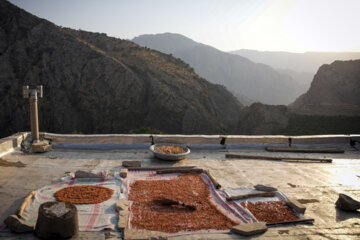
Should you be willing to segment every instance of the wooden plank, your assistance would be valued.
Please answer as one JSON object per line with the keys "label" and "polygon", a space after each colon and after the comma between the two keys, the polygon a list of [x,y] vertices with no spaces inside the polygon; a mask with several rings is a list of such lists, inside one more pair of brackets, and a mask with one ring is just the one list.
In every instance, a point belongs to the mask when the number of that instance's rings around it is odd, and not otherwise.
{"label": "wooden plank", "polygon": [[282,157],[265,156],[257,155],[250,155],[232,154],[225,154],[226,158],[233,158],[252,159],[273,160],[274,161],[301,161],[320,162],[324,162],[331,163],[332,161],[332,159],[322,158],[301,158],[295,157],[297,158],[286,157],[280,156]]}
{"label": "wooden plank", "polygon": [[265,150],[271,152],[288,152],[307,153],[344,153],[344,150],[335,148],[294,148],[288,147],[290,148],[274,147],[265,147]]}
{"label": "wooden plank", "polygon": [[311,225],[314,221],[314,219],[297,219],[299,220],[286,221],[274,223],[266,223],[267,226],[269,226],[281,224],[286,224],[301,223],[311,223]]}
{"label": "wooden plank", "polygon": [[36,192],[35,191],[31,191],[33,192],[30,192],[24,200],[19,209],[17,215],[20,218],[22,218],[23,213],[30,200],[34,197],[32,196],[35,196]]}
{"label": "wooden plank", "polygon": [[184,166],[172,167],[168,167],[161,166],[157,167],[130,167],[126,168],[129,170],[146,171],[152,171],[150,170],[154,171],[168,169],[178,169],[176,170],[183,169],[191,169],[195,167],[196,166]]}
{"label": "wooden plank", "polygon": [[193,168],[195,169],[167,169],[157,170],[156,173],[159,174],[177,173],[202,173],[203,171],[203,169],[199,169]]}
{"label": "wooden plank", "polygon": [[240,195],[227,197],[226,200],[229,201],[239,200],[251,198],[260,197],[273,197],[275,194],[275,192],[262,192],[258,193],[253,193]]}

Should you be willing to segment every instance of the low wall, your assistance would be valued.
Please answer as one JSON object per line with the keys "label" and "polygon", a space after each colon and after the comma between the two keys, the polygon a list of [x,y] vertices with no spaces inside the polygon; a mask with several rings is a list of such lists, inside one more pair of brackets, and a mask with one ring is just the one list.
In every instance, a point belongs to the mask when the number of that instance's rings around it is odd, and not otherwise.
{"label": "low wall", "polygon": [[[306,145],[317,144],[349,144],[353,141],[360,142],[360,134],[344,135],[322,135],[300,136],[266,135],[253,136],[249,135],[169,135],[135,134],[97,134],[89,135],[83,134],[79,135],[71,134],[57,134],[43,132],[45,133],[40,133],[41,138],[47,139],[54,143],[60,144],[81,146],[88,146],[88,148],[92,146],[101,144],[102,145],[118,146],[120,145],[124,148],[132,148],[140,146],[149,146],[156,143],[173,143],[196,146],[213,146],[218,147],[244,145],[244,144],[269,145],[278,144],[288,146],[302,144]],[[20,147],[23,140],[27,137],[31,135],[30,132],[21,132],[5,138],[0,139],[0,157],[16,148]]]}

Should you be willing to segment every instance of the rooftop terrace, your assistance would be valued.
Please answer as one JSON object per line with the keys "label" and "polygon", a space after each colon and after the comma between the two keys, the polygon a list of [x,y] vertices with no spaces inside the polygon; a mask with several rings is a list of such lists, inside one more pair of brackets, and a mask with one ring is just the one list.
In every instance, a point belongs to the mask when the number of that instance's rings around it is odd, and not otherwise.
{"label": "rooftop terrace", "polygon": [[[34,154],[21,151],[21,143],[30,133],[20,133],[0,140],[0,218],[0,223],[9,215],[16,211],[26,195],[31,191],[40,188],[57,180],[67,172],[74,172],[78,170],[119,170],[123,161],[141,160],[143,166],[179,166],[190,165],[210,170],[214,176],[223,188],[251,187],[257,184],[266,184],[277,188],[289,197],[300,200],[306,207],[305,217],[315,219],[314,225],[302,224],[292,224],[270,227],[266,233],[256,236],[257,239],[360,239],[360,212],[351,213],[342,211],[335,208],[335,203],[340,192],[360,200],[360,145],[355,142],[360,140],[360,135],[304,136],[300,137],[278,136],[266,136],[170,135],[65,135],[42,133],[42,137],[52,141],[53,150],[42,154]],[[191,148],[191,153],[188,158],[177,162],[162,161],[154,158],[152,153],[148,148],[151,143],[168,142],[185,144]],[[233,153],[270,156],[328,158],[333,159],[332,163],[313,163],[242,159],[231,159],[225,158],[225,153]],[[289,146],[289,144],[296,147],[335,147],[345,150],[344,154],[314,153],[278,153],[265,151],[264,146]],[[174,237],[170,239],[236,239],[241,237],[233,234],[198,234]],[[119,238],[120,234],[116,232],[109,233],[103,232],[82,232],[75,238],[80,239],[102,239]],[[12,239],[34,239],[34,234],[26,234],[18,235],[7,232],[0,232],[0,237]],[[19,161],[26,166],[21,167]]]}

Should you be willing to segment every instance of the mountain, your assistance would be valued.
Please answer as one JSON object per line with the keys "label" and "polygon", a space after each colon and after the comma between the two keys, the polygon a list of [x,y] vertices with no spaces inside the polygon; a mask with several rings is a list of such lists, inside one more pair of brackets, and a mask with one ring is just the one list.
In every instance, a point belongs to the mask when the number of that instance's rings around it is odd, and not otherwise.
{"label": "mountain", "polygon": [[179,34],[168,33],[149,35],[142,35],[131,40],[140,45],[165,53],[170,54],[181,59],[189,64],[194,68],[195,72],[211,82],[224,85],[236,95],[240,94],[239,99],[247,98],[256,101],[268,104],[288,104],[294,101],[299,95],[303,93],[301,86],[288,75],[279,73],[267,65],[261,64],[257,64],[243,57],[221,51],[209,46],[199,43]]}
{"label": "mountain", "polygon": [[321,65],[325,64],[329,64],[337,60],[353,60],[360,59],[360,52],[312,52],[298,53],[282,52],[262,51],[243,49],[240,50],[232,51],[230,53],[236,54],[247,58],[257,63],[261,63],[266,64],[276,69],[286,69],[294,71],[300,73],[306,73],[315,74]]}
{"label": "mountain", "polygon": [[6,1],[0,1],[0,95],[0,137],[12,134],[19,131],[29,130],[28,100],[21,97],[22,85],[36,86],[42,84],[44,88],[44,98],[39,100],[39,114],[40,130],[45,131],[63,133],[81,132],[86,133],[125,133],[145,126],[157,129],[167,133],[204,134],[234,133],[242,106],[231,93],[222,86],[210,83],[200,77],[184,62],[171,56],[142,47],[132,42],[109,37],[104,34],[72,30],[59,27],[45,20],[32,15]]}
{"label": "mountain", "polygon": [[316,74],[309,90],[297,99],[294,103],[290,105],[290,109],[298,114],[319,115],[360,115],[360,60],[351,60],[349,61],[336,61],[331,64],[326,64],[320,67]]}

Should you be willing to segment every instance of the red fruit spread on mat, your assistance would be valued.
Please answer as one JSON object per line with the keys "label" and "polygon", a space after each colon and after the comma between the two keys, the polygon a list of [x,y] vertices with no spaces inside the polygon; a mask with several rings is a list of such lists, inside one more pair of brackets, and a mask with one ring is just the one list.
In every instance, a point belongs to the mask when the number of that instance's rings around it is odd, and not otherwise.
{"label": "red fruit spread on mat", "polygon": [[81,185],[79,186],[72,186],[61,189],[54,194],[55,197],[57,201],[73,203],[74,204],[94,204],[103,202],[111,198],[111,197],[114,192],[113,190],[105,187],[99,186],[85,185]]}
{"label": "red fruit spread on mat", "polygon": [[[166,232],[171,233],[182,231],[194,231],[204,229],[211,229],[226,230],[237,224],[229,218],[222,214],[210,200],[210,190],[203,180],[200,174],[186,174],[170,180],[139,180],[133,183],[130,187],[129,200],[133,201],[131,211],[133,216],[131,222],[132,228]],[[197,210],[191,210],[185,207],[176,205],[168,206],[160,205],[156,203],[156,199],[160,199],[165,198],[185,203],[185,204],[195,206]]]}
{"label": "red fruit spread on mat", "polygon": [[268,223],[276,223],[280,222],[297,220],[299,219],[290,208],[286,206],[284,202],[280,201],[275,201],[271,202],[242,202],[241,205],[249,210],[255,217],[258,221],[260,221]]}

